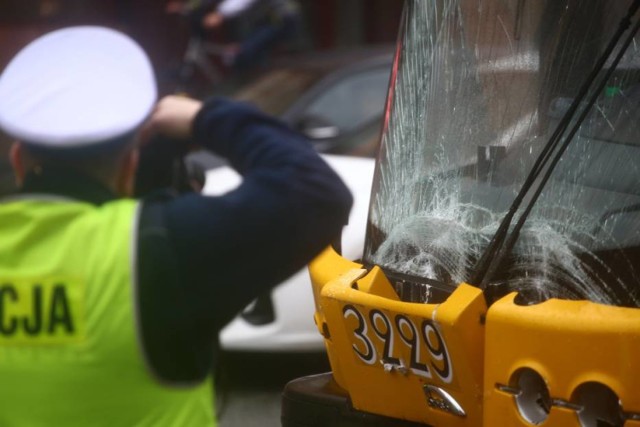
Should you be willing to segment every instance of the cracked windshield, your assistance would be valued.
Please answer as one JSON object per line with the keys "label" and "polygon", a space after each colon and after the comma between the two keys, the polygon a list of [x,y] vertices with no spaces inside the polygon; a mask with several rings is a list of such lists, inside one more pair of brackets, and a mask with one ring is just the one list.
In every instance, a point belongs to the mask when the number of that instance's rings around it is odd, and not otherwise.
{"label": "cracked windshield", "polygon": [[[512,250],[486,284],[505,293],[513,289],[542,300],[549,298],[586,299],[610,305],[640,306],[638,265],[635,261],[640,241],[640,135],[638,127],[640,96],[640,56],[637,37],[623,50],[624,38],[615,43],[612,55],[605,52],[629,6],[629,1],[552,1],[415,0],[407,2],[390,89],[378,167],[375,176],[365,252],[365,263],[380,265],[397,283],[409,281],[424,286],[424,302],[432,288],[450,291],[461,282],[470,282],[479,261],[546,144],[559,127],[565,129],[560,142],[569,141],[527,217]],[[580,91],[599,60],[604,61],[584,95]],[[534,191],[550,166],[548,161],[532,180]],[[527,192],[515,216],[520,217],[532,196]],[[614,57],[621,51],[619,63],[614,67]]]}

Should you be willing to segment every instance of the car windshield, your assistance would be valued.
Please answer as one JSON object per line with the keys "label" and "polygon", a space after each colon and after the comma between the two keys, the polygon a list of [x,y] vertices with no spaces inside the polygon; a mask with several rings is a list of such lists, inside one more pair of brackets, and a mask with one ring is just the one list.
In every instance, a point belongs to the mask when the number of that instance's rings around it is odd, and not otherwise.
{"label": "car windshield", "polygon": [[[366,263],[380,265],[398,284],[409,281],[424,287],[420,299],[428,300],[431,288],[452,289],[461,282],[470,281],[476,265],[523,184],[539,154],[574,101],[581,108],[586,108],[588,97],[576,100],[581,88],[627,12],[631,1],[507,0],[407,0],[398,44],[372,197],[364,258]],[[636,263],[640,239],[640,55],[637,36],[601,90],[590,89],[598,95],[536,202],[505,265],[497,272],[490,285],[508,290],[532,290],[546,298],[588,299],[607,304],[640,306],[640,264]],[[599,75],[612,67],[610,57]],[[567,128],[576,123],[576,113]]]}
{"label": "car windshield", "polygon": [[313,85],[315,84],[327,74],[326,70],[320,69],[297,67],[299,68],[287,67],[270,72],[263,76],[253,83],[241,89],[238,93],[234,94],[235,99],[252,103],[265,112],[275,116],[280,116],[285,113],[294,102],[298,100],[301,95]]}
{"label": "car windshield", "polygon": [[308,107],[305,113],[311,117],[315,117],[334,126],[342,133],[351,132],[372,121],[378,119],[382,116],[386,90],[389,82],[389,69],[388,64],[378,66],[359,71],[341,79],[323,91]]}

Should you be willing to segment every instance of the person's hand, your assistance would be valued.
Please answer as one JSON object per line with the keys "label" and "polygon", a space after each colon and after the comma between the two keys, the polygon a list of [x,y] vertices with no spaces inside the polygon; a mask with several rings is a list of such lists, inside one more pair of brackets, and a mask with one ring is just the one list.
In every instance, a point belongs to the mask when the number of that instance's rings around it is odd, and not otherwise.
{"label": "person's hand", "polygon": [[217,28],[221,26],[224,21],[224,17],[219,13],[214,11],[207,14],[203,17],[202,22],[202,26],[206,29],[212,30]]}
{"label": "person's hand", "polygon": [[139,138],[140,143],[145,144],[156,135],[161,135],[172,138],[185,140],[191,137],[193,121],[200,110],[202,106],[202,102],[182,96],[170,95],[163,98],[157,103],[155,108],[148,120],[142,127],[140,131]]}

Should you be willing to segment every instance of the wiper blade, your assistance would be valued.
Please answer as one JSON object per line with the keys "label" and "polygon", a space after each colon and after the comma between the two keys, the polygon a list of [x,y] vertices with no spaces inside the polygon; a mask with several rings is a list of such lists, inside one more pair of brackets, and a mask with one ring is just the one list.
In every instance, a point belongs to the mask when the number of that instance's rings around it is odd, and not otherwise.
{"label": "wiper blade", "polygon": [[[521,188],[498,228],[487,248],[477,263],[470,282],[477,285],[484,290],[485,298],[490,302],[494,301],[494,296],[488,286],[496,272],[502,265],[511,252],[519,236],[521,230],[526,220],[560,158],[572,140],[612,74],[640,28],[640,19],[634,26],[616,55],[611,65],[597,84],[585,106],[561,146],[564,134],[582,102],[586,98],[599,75],[626,31],[631,26],[633,17],[640,7],[640,0],[635,0],[630,6],[626,15],[621,21],[615,33],[578,92],[571,105],[562,118],[554,132],[539,155]],[[511,224],[522,202],[546,166],[546,171],[531,198],[510,233]]]}

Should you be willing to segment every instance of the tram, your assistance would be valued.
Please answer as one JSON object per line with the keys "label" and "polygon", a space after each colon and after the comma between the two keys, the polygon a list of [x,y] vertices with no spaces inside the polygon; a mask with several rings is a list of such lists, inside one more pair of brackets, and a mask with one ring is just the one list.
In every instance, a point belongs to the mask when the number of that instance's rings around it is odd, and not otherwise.
{"label": "tram", "polygon": [[332,372],[292,380],[283,391],[282,426],[461,426],[640,427],[640,99],[640,0],[406,0],[393,64],[372,190],[363,260],[347,260],[330,247],[309,265],[316,305],[315,322],[325,341]]}

